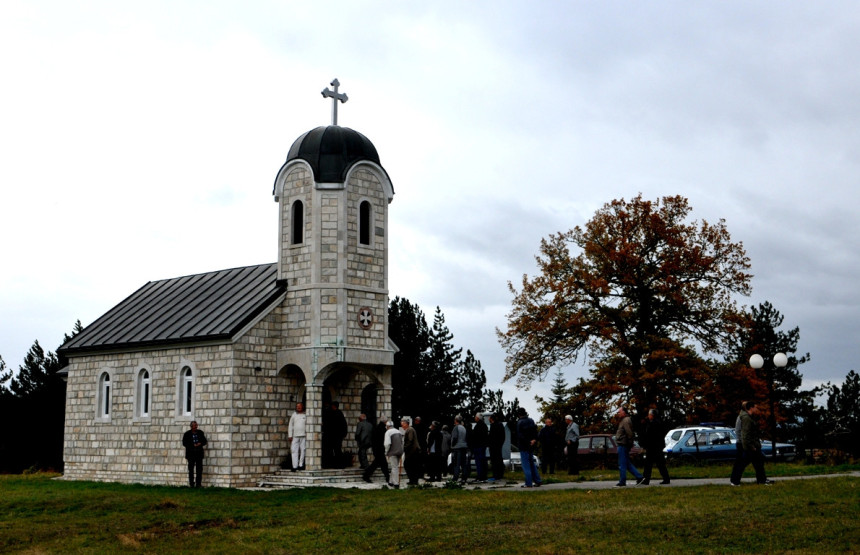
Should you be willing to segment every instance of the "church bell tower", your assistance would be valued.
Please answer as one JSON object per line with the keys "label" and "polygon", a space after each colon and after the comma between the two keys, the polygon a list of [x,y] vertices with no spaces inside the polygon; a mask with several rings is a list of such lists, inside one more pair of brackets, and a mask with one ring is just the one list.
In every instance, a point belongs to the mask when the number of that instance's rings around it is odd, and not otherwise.
{"label": "church bell tower", "polygon": [[[299,368],[305,379],[309,424],[315,423],[314,404],[321,409],[324,397],[339,398],[344,378],[339,378],[335,387],[328,380],[345,369],[359,370],[373,377],[380,390],[380,411],[390,410],[390,374],[395,349],[388,339],[388,207],[395,193],[388,175],[381,165],[376,149],[369,139],[357,131],[337,125],[337,103],[346,101],[346,95],[338,92],[339,82],[333,80],[334,91],[326,88],[322,95],[333,99],[332,125],[318,127],[303,134],[294,141],[275,181],[273,195],[279,206],[278,278],[287,285],[287,296],[283,306],[283,347],[278,354],[279,367]],[[314,455],[310,444],[308,454]]]}

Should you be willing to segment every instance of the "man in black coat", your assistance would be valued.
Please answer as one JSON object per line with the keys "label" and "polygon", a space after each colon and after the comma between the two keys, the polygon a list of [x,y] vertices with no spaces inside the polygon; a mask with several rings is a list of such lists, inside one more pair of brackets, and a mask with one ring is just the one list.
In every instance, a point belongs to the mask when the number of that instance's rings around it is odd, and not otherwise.
{"label": "man in black coat", "polygon": [[390,473],[385,454],[384,444],[384,440],[387,429],[385,417],[379,417],[379,422],[374,428],[372,438],[372,446],[373,462],[365,469],[362,477],[365,482],[372,482],[371,477],[376,469],[380,468],[385,478],[386,483],[390,483]]}
{"label": "man in black coat", "polygon": [[202,469],[204,454],[204,448],[208,443],[203,431],[198,429],[198,424],[195,420],[190,423],[190,429],[184,433],[182,443],[185,449],[185,456],[188,466],[189,487],[201,487],[202,475]]}
{"label": "man in black coat", "polygon": [[322,419],[322,443],[323,449],[322,458],[323,466],[329,468],[343,468],[342,441],[347,436],[348,430],[348,426],[345,417],[339,408],[339,402],[333,401],[330,406],[330,410],[324,412]]}
{"label": "man in black coat", "polygon": [[670,480],[665,461],[665,439],[666,429],[662,422],[656,409],[650,409],[645,426],[643,440],[643,446],[645,450],[645,460],[642,485],[649,485],[653,466],[657,467],[663,480],[660,484],[669,484]]}
{"label": "man in black coat", "polygon": [[489,431],[481,413],[475,414],[475,422],[470,439],[470,445],[475,462],[478,483],[487,481],[487,474],[486,453],[489,442]]}
{"label": "man in black coat", "polygon": [[489,417],[491,423],[489,429],[489,440],[490,464],[492,471],[492,478],[489,480],[493,482],[504,479],[503,447],[505,443],[506,435],[504,426],[500,421],[498,413],[491,413]]}

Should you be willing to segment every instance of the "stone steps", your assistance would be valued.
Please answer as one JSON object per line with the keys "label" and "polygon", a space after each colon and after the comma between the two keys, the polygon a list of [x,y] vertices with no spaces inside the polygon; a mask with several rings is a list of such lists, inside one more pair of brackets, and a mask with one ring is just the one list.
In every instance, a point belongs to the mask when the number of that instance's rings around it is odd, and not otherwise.
{"label": "stone steps", "polygon": [[[312,487],[340,485],[354,483],[363,483],[362,476],[363,471],[359,468],[336,469],[306,470],[293,472],[289,470],[280,470],[275,473],[263,477],[258,483],[258,487],[271,488]],[[378,470],[371,479],[374,483],[385,484],[385,479]]]}

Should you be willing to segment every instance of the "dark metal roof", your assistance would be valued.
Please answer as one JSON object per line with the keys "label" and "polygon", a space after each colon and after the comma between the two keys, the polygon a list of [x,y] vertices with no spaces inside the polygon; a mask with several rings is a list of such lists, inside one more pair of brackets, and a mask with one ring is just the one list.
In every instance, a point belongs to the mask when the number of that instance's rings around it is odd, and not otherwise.
{"label": "dark metal roof", "polygon": [[286,164],[295,159],[301,159],[307,161],[313,169],[315,181],[322,183],[343,183],[347,172],[354,163],[365,160],[380,164],[379,157],[375,147],[369,139],[360,133],[349,128],[333,125],[317,127],[303,134],[294,142],[289,151]]}
{"label": "dark metal roof", "polygon": [[151,282],[146,284],[83,330],[57,350],[60,355],[71,355],[89,351],[125,349],[182,343],[229,339],[260,315],[267,307],[286,291],[286,282],[277,281],[277,263],[224,270]]}

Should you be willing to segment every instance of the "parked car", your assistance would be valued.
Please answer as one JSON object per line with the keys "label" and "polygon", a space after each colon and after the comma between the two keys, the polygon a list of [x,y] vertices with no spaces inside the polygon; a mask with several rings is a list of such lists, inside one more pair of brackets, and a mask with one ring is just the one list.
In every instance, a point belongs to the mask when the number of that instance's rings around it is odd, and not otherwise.
{"label": "parked car", "polygon": [[[618,458],[617,444],[614,435],[610,434],[590,434],[580,436],[578,446],[578,461],[581,467],[617,468],[618,463],[617,456]],[[630,451],[630,457],[634,464],[638,464],[642,456],[643,451],[636,441]]]}
{"label": "parked car", "polygon": [[[738,440],[733,428],[720,427],[722,428],[704,428],[687,430],[673,446],[666,449],[667,459],[677,461],[681,463],[693,463],[701,461],[727,461],[734,460],[736,456],[736,444]],[[791,461],[796,458],[796,448],[793,444],[777,443],[776,448],[777,459]],[[773,444],[769,441],[762,441],[762,452],[766,458],[771,459],[773,452]]]}
{"label": "parked car", "polygon": [[[511,470],[521,469],[522,467],[521,454],[517,445],[510,445],[510,458],[505,460],[504,459],[505,467]],[[539,458],[537,455],[533,455],[534,464],[539,469],[541,463]]]}
{"label": "parked car", "polygon": [[702,425],[697,426],[676,428],[669,431],[664,438],[666,452],[671,448],[689,431],[695,431],[713,429],[716,427],[725,427],[723,426],[711,426],[702,424]]}
{"label": "parked car", "polygon": [[[522,468],[521,455],[518,446],[510,443],[509,448],[509,456],[505,458],[505,452],[503,448],[503,463],[506,468],[512,471]],[[475,470],[476,464],[474,459],[469,451],[468,456],[471,469]],[[540,459],[537,455],[533,455],[533,460],[538,468],[540,465]],[[447,464],[450,468],[453,462],[452,455],[449,453],[447,460]],[[489,449],[487,449],[486,457],[489,472],[490,469],[490,464]]]}

